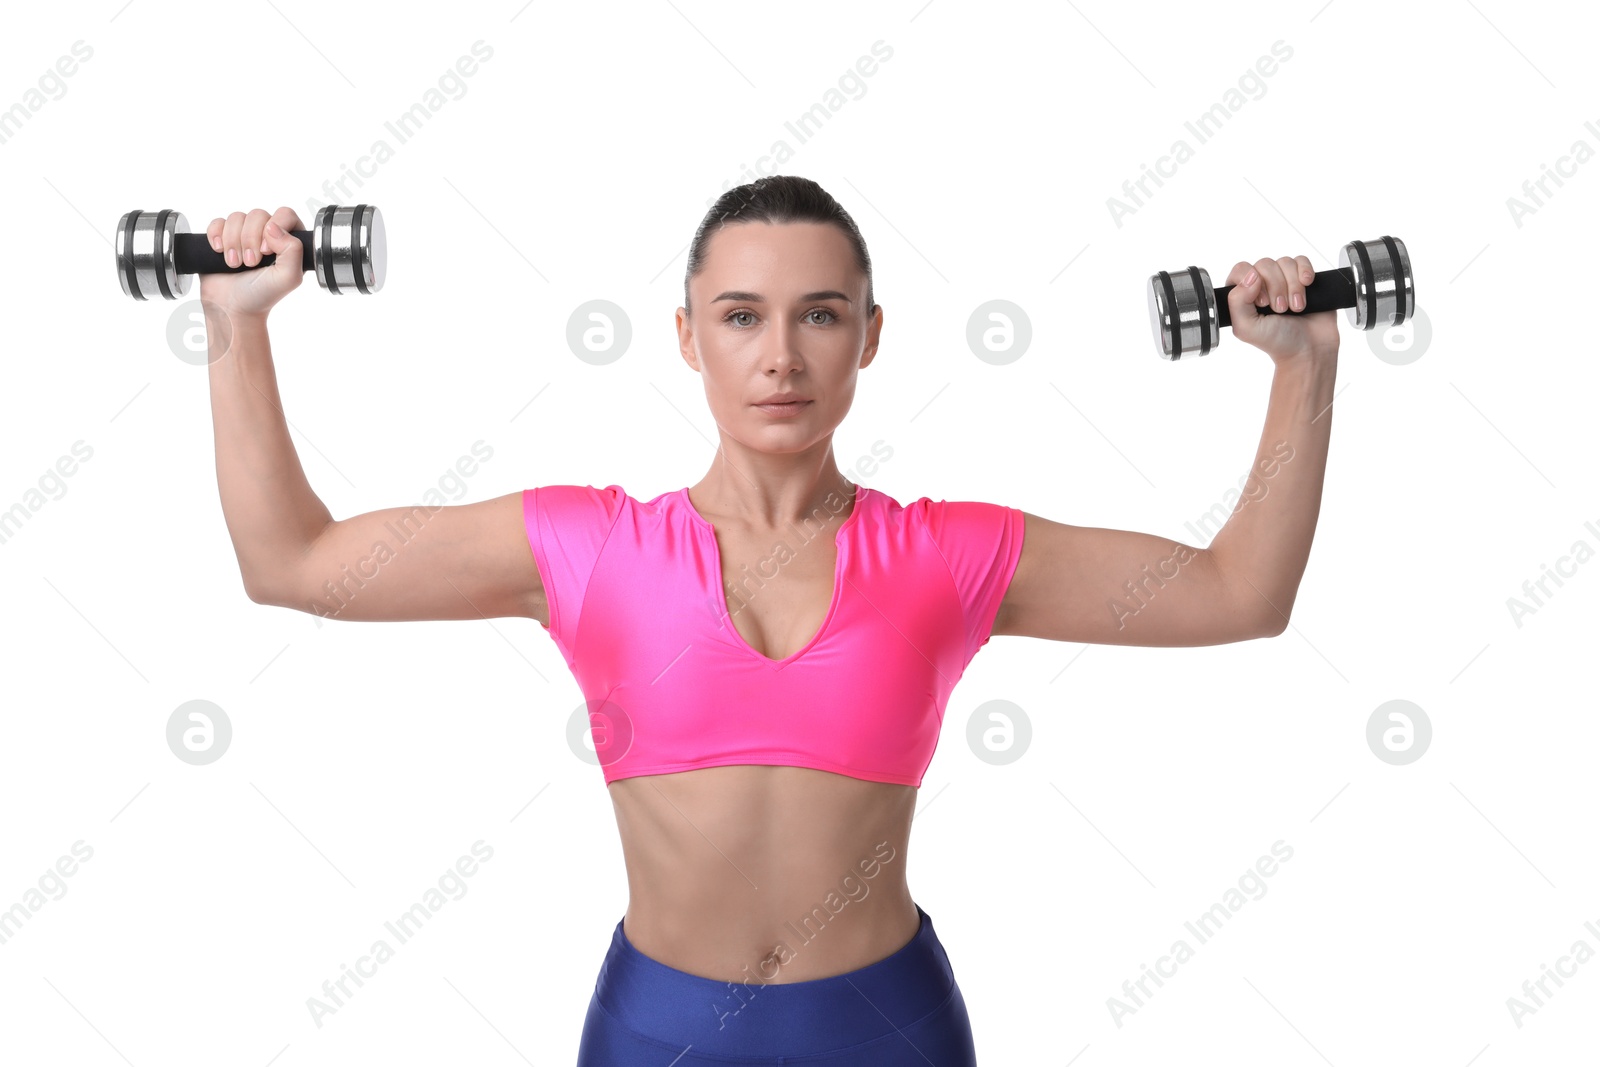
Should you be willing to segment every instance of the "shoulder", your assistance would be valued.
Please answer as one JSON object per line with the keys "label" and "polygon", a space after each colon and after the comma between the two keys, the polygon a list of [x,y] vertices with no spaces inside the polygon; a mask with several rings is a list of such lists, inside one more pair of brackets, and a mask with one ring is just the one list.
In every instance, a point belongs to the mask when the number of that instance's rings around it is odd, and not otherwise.
{"label": "shoulder", "polygon": [[935,499],[923,496],[902,506],[886,496],[882,511],[887,516],[886,525],[898,525],[931,545],[949,568],[959,584],[967,584],[996,569],[1009,573],[1015,566],[1025,534],[1026,516],[1019,508],[984,501]]}
{"label": "shoulder", "polygon": [[570,538],[579,536],[603,542],[612,529],[627,516],[658,512],[671,494],[663,494],[644,502],[632,496],[621,485],[609,484],[603,487],[571,484],[551,484],[523,489],[522,512],[530,539],[537,543],[553,536]]}
{"label": "shoulder", "polygon": [[961,541],[976,537],[987,540],[992,533],[1012,533],[1021,527],[1024,512],[1015,507],[983,501],[934,499],[924,496],[905,505],[901,511],[908,519],[925,528],[936,541]]}
{"label": "shoulder", "polygon": [[634,497],[619,484],[609,484],[603,487],[572,484],[552,484],[524,489],[522,493],[523,515],[530,531],[541,529],[598,529],[605,532],[622,521],[646,528],[684,511],[683,489],[665,491],[648,498]]}
{"label": "shoulder", "polygon": [[633,499],[621,486],[612,484],[599,489],[593,485],[551,484],[523,489],[522,496],[524,511],[528,517],[539,514],[555,517],[571,517],[587,513],[611,516]]}

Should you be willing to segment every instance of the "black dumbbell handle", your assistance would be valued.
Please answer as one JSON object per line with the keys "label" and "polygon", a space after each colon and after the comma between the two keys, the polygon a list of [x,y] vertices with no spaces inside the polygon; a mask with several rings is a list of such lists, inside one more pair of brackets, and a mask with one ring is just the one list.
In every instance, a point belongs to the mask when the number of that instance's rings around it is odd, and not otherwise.
{"label": "black dumbbell handle", "polygon": [[[1315,272],[1312,282],[1305,287],[1306,307],[1301,311],[1288,310],[1283,314],[1299,314],[1338,310],[1357,306],[1357,295],[1353,269],[1348,266]],[[1236,286],[1230,285],[1214,289],[1218,326],[1224,328],[1231,326],[1231,313],[1227,296]],[[1279,314],[1269,305],[1255,308],[1261,314]]]}
{"label": "black dumbbell handle", "polygon": [[[1286,310],[1283,314],[1301,314],[1337,310],[1354,307],[1357,301],[1354,271],[1350,266],[1315,272],[1312,282],[1305,286],[1306,307],[1300,311]],[[1236,286],[1230,285],[1214,290],[1217,309],[1218,326],[1224,328],[1231,326],[1231,312],[1228,302],[1228,295]],[[1260,314],[1280,314],[1270,305],[1255,308]]]}
{"label": "black dumbbell handle", "polygon": [[[204,274],[235,273],[270,266],[277,257],[272,253],[264,254],[255,266],[228,267],[223,253],[213,250],[205,233],[174,233],[174,264],[177,272],[183,274]],[[295,230],[289,233],[302,243],[302,271],[314,270],[312,235],[310,231]]]}

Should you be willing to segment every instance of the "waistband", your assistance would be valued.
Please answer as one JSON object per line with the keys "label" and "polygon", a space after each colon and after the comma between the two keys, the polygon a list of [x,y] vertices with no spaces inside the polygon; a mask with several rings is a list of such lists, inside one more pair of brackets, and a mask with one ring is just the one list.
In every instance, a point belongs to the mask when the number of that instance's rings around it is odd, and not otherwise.
{"label": "waistband", "polygon": [[[887,957],[844,974],[797,982],[764,983],[753,967],[745,982],[720,981],[680,971],[641,953],[626,937],[620,919],[596,981],[594,997],[605,1011],[634,1033],[680,1048],[693,1044],[697,1052],[731,1055],[761,1055],[777,1047],[790,1056],[838,1050],[894,1032],[940,1008],[956,988],[953,971],[928,915],[918,904],[919,928],[910,941]],[[804,946],[789,945],[797,953],[804,953]],[[826,927],[813,936],[825,936]]]}

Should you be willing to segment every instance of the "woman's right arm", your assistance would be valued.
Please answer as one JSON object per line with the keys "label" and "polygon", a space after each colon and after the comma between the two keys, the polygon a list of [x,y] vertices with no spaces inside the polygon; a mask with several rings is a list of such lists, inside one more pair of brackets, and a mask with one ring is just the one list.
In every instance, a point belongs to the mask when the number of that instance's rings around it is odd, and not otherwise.
{"label": "woman's right arm", "polygon": [[549,625],[544,591],[525,531],[520,491],[469,505],[395,507],[335,520],[309,485],[290,438],[277,387],[266,323],[271,307],[302,281],[300,243],[287,232],[304,227],[287,206],[270,216],[262,209],[214,220],[206,231],[214,248],[226,253],[231,264],[255,265],[265,250],[279,257],[271,266],[238,274],[201,275],[201,300],[207,307],[210,384],[218,482],[225,521],[235,549],[245,589],[251,600],[347,620],[385,621],[525,616]]}

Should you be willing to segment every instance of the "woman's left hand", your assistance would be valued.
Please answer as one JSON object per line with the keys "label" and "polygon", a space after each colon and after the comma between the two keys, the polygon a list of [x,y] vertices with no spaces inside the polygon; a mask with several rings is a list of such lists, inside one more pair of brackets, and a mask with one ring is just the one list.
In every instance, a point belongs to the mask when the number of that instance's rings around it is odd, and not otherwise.
{"label": "woman's left hand", "polygon": [[[1286,311],[1299,311],[1305,305],[1305,288],[1313,279],[1314,273],[1308,257],[1301,255],[1276,259],[1264,258],[1252,264],[1240,260],[1228,275],[1227,284],[1235,286],[1228,295],[1229,314],[1235,336],[1263,350],[1277,363],[1303,356],[1328,356],[1337,353],[1339,341],[1335,311],[1282,315]],[[1278,314],[1260,314],[1255,309],[1270,305]]]}

